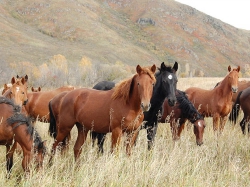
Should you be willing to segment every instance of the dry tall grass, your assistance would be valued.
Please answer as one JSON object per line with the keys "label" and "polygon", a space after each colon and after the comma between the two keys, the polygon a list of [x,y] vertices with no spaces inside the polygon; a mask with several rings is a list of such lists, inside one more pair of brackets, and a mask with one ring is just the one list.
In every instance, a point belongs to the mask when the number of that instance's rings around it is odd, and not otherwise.
{"label": "dry tall grass", "polygon": [[[248,136],[243,136],[238,125],[234,126],[228,122],[222,135],[218,135],[213,132],[211,119],[207,117],[206,121],[207,125],[204,135],[204,143],[201,147],[196,145],[192,125],[187,125],[181,136],[181,139],[177,142],[172,142],[169,124],[159,124],[155,145],[152,151],[147,151],[146,133],[144,129],[140,132],[137,144],[133,149],[133,154],[129,157],[125,154],[124,146],[121,146],[120,151],[114,155],[109,154],[110,146],[110,136],[107,137],[104,147],[105,151],[103,155],[97,155],[97,147],[93,148],[89,137],[83,148],[79,163],[76,164],[73,158],[73,147],[76,136],[76,129],[72,129],[73,138],[69,146],[69,151],[63,156],[56,154],[52,167],[47,165],[49,156],[46,157],[43,171],[37,172],[33,169],[29,177],[25,179],[21,164],[21,156],[15,155],[14,159],[15,163],[13,169],[11,179],[6,179],[5,158],[5,147],[1,147],[0,161],[1,165],[0,182],[2,186],[34,186],[45,187],[57,186],[64,187],[72,186],[76,187],[81,186],[123,186],[127,187],[134,186],[201,186],[201,187],[208,186],[249,186],[250,168],[250,142]],[[209,89],[213,87],[222,78],[200,79],[192,78],[194,79],[180,79],[178,85],[179,89],[184,90],[191,86],[197,86]],[[47,134],[48,128],[48,124],[37,122],[36,126],[43,139],[47,139],[47,144],[49,151],[54,141]]]}

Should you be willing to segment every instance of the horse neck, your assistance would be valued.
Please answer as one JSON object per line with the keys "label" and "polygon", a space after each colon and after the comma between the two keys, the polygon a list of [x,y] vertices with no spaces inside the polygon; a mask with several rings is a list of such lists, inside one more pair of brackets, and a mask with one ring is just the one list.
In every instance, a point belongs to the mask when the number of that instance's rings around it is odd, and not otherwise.
{"label": "horse neck", "polygon": [[227,79],[227,75],[223,80],[219,85],[220,86],[218,86],[213,89],[217,91],[218,90],[220,94],[223,98],[229,98],[227,99],[232,100],[233,92],[232,94],[232,89],[230,85],[228,85]]}
{"label": "horse neck", "polygon": [[161,107],[164,101],[167,96],[167,95],[164,91],[163,89],[162,91],[162,85],[161,87],[162,81],[161,83],[160,77],[157,77],[156,84],[153,90],[153,94],[151,100],[151,108],[156,108],[156,109]]}
{"label": "horse neck", "polygon": [[133,110],[137,111],[141,110],[141,101],[138,90],[137,84],[134,84],[132,93],[131,93],[129,97],[129,101],[128,101],[130,105],[131,107],[132,105]]}

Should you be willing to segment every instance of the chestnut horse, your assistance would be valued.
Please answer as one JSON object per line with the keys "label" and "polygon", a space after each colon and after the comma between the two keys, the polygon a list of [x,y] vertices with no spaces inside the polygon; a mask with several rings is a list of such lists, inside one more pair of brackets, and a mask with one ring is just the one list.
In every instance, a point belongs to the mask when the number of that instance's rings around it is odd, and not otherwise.
{"label": "chestnut horse", "polygon": [[34,92],[40,92],[41,91],[41,87],[36,88],[32,87],[31,86],[31,91]]}
{"label": "chestnut horse", "polygon": [[178,140],[180,137],[180,135],[185,126],[185,123],[188,119],[194,126],[194,133],[196,137],[196,141],[197,145],[202,145],[203,143],[203,136],[204,130],[206,125],[205,124],[204,117],[198,112],[194,106],[187,97],[185,93],[177,89],[176,94],[177,102],[175,106],[170,106],[167,101],[166,99],[164,102],[162,108],[162,115],[160,121],[160,122],[165,123],[170,123],[170,124],[173,140]]}
{"label": "chestnut horse", "polygon": [[17,79],[14,77],[12,77],[11,82],[12,86],[3,94],[3,96],[12,100],[13,100],[15,104],[21,106],[26,105],[27,101],[28,103],[27,92],[27,85],[25,78]]}
{"label": "chestnut horse", "polygon": [[189,99],[194,105],[199,112],[203,114],[207,117],[213,117],[213,128],[216,132],[219,128],[219,132],[223,132],[224,126],[227,120],[228,115],[231,111],[232,107],[232,97],[233,93],[236,93],[238,89],[238,80],[240,68],[238,65],[238,68],[231,71],[231,67],[229,65],[228,67],[228,75],[222,80],[218,86],[211,90],[207,90],[199,88],[193,87],[189,88],[185,91]]}
{"label": "chestnut horse", "polygon": [[112,140],[111,153],[119,146],[122,134],[126,131],[128,139],[126,149],[127,154],[130,155],[132,147],[137,136],[139,128],[143,119],[143,112],[148,111],[151,105],[150,101],[153,91],[153,87],[156,81],[154,75],[156,68],[156,66],[142,68],[139,64],[136,68],[136,74],[131,78],[122,82],[114,87],[113,89],[106,91],[83,88],[76,89],[67,93],[59,99],[59,102],[56,102],[56,106],[52,106],[50,101],[49,107],[52,109],[51,113],[55,116],[53,109],[55,107],[59,113],[56,120],[56,124],[49,124],[54,126],[54,132],[49,132],[52,134],[57,133],[56,136],[55,141],[52,147],[52,154],[54,153],[59,143],[61,143],[70,132],[74,125],[76,124],[78,131],[78,136],[74,148],[74,155],[76,159],[81,155],[81,147],[86,139],[88,131],[92,130],[99,133],[105,133],[112,132]]}
{"label": "chestnut horse", "polygon": [[13,156],[16,146],[16,141],[22,147],[23,153],[22,166],[25,172],[29,172],[29,165],[34,155],[39,168],[42,166],[44,155],[46,150],[44,142],[42,142],[40,137],[30,123],[29,119],[21,113],[21,108],[19,105],[15,105],[12,100],[4,97],[0,97],[0,120],[1,118],[0,125],[0,145],[6,145],[6,153],[7,170],[9,174],[13,165]]}
{"label": "chestnut horse", "polygon": [[[103,148],[104,140],[105,142],[106,133],[99,133],[92,131],[91,130],[91,135],[93,147],[96,139],[97,139],[97,144],[99,152],[103,153],[104,152]],[[99,82],[93,86],[93,89],[100,90],[110,90],[115,87],[115,82],[111,81],[102,81],[100,82]]]}
{"label": "chestnut horse", "polygon": [[[176,61],[173,67],[169,66],[167,66],[162,62],[158,72],[156,74],[156,84],[153,90],[153,95],[150,102],[152,106],[149,110],[144,112],[144,117],[143,121],[145,121],[145,123],[142,127],[147,129],[148,148],[149,150],[152,148],[156,133],[158,125],[158,111],[160,110],[163,103],[165,99],[166,99],[169,104],[169,105],[173,106],[176,102],[176,98],[175,94],[177,81],[176,72],[178,69],[178,64]],[[93,143],[96,137],[98,141],[99,152],[103,153],[103,143],[105,138],[105,134],[103,134],[94,132],[92,133],[92,137]],[[104,87],[97,87],[100,88],[106,88]]]}
{"label": "chestnut horse", "polygon": [[48,104],[51,99],[58,94],[64,91],[70,91],[76,89],[72,86],[65,86],[52,90],[48,91],[34,92],[29,92],[28,94],[28,98],[29,102],[25,105],[25,108],[29,116],[34,120],[36,119],[42,122],[44,122],[48,123],[50,119],[49,118],[49,111]]}
{"label": "chestnut horse", "polygon": [[240,123],[241,129],[243,134],[245,134],[245,128],[247,123],[248,129],[248,134],[250,131],[250,86],[242,91],[240,91],[237,97],[232,110],[230,114],[231,117],[229,118],[232,122],[232,119],[235,125],[238,117],[240,108],[241,108],[244,114],[244,116]]}

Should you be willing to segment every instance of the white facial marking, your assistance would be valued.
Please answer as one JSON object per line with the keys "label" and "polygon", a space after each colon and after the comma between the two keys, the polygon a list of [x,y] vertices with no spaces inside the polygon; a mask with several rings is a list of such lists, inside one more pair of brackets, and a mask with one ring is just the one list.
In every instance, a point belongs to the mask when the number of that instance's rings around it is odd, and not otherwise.
{"label": "white facial marking", "polygon": [[172,79],[172,75],[170,75],[169,74],[168,79]]}
{"label": "white facial marking", "polygon": [[16,87],[17,92],[19,92],[19,87]]}
{"label": "white facial marking", "polygon": [[200,121],[198,123],[199,128],[200,127],[202,127],[202,125]]}

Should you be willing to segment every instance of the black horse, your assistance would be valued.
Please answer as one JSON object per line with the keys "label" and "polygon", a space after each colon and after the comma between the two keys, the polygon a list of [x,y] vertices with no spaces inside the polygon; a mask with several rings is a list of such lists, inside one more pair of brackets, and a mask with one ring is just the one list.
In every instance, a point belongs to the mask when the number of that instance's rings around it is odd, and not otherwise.
{"label": "black horse", "polygon": [[250,87],[249,87],[238,93],[237,97],[230,114],[229,119],[229,120],[234,122],[235,125],[238,117],[240,108],[241,108],[244,114],[244,116],[240,123],[241,129],[243,134],[245,134],[245,128],[247,123],[248,127],[248,134],[250,131]]}
{"label": "black horse", "polygon": [[[176,96],[175,96],[177,81],[176,72],[178,69],[178,64],[176,61],[173,67],[169,66],[167,66],[162,62],[158,72],[156,74],[156,83],[153,90],[153,94],[151,100],[151,106],[148,112],[144,112],[144,122],[145,122],[142,128],[146,128],[147,132],[148,146],[149,151],[152,148],[154,141],[158,125],[158,111],[160,110],[165,99],[167,99],[168,102],[170,106],[174,106],[176,102]],[[92,136],[93,144],[95,140],[97,137],[98,141],[99,152],[103,153],[103,145],[105,138],[106,134],[96,133],[92,132]]]}

